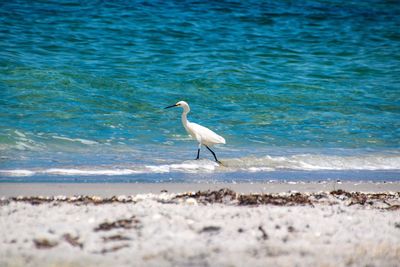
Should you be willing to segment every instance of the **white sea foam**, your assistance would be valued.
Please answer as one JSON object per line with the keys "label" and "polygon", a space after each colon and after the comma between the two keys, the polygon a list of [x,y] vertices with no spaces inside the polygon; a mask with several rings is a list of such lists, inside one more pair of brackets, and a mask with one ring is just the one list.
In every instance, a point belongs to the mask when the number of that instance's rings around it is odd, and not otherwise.
{"label": "white sea foam", "polygon": [[75,142],[79,142],[86,145],[91,145],[98,144],[98,142],[90,140],[78,138],[70,138],[59,136],[52,136],[52,138],[66,141]]}
{"label": "white sea foam", "polygon": [[139,173],[141,172],[129,169],[77,169],[55,168],[51,169],[43,169],[27,170],[23,169],[5,170],[0,170],[0,176],[6,176],[19,177],[32,176],[40,174],[68,176],[76,175],[77,176],[111,176],[126,175],[130,175]]}
{"label": "white sea foam", "polygon": [[155,173],[159,173],[174,172],[174,171],[181,172],[188,172],[192,173],[201,172],[212,172],[216,170],[219,166],[217,163],[211,161],[205,160],[202,160],[198,161],[187,161],[179,164],[175,164],[153,165],[147,165],[146,168],[150,171]]}
{"label": "white sea foam", "polygon": [[31,150],[35,149],[35,147],[26,143],[18,141],[17,143],[16,141],[16,145],[15,148],[19,150]]}
{"label": "white sea foam", "polygon": [[209,171],[213,171],[220,166],[216,163],[211,161],[206,160],[204,161],[189,161],[179,164],[172,164],[170,165],[172,170],[181,170],[194,171],[198,170]]}
{"label": "white sea foam", "polygon": [[18,136],[24,138],[26,137],[26,135],[22,133],[17,130],[15,130],[14,133]]}
{"label": "white sea foam", "polygon": [[41,173],[47,174],[66,175],[70,175],[89,176],[93,176],[104,175],[108,176],[125,175],[135,174],[139,172],[134,170],[128,169],[70,169],[56,168],[52,168],[54,169],[49,169],[41,171]]}
{"label": "white sea foam", "polygon": [[246,157],[242,158],[222,159],[222,166],[210,160],[192,160],[179,163],[155,165],[138,165],[125,167],[111,166],[90,166],[69,168],[29,169],[0,170],[0,176],[30,176],[42,174],[47,175],[60,175],[69,176],[73,175],[82,176],[107,176],[130,175],[152,173],[171,173],[175,172],[190,173],[238,172],[266,172],[287,170],[306,171],[321,171],[325,170],[330,171],[344,171],[349,170],[364,171],[387,170],[400,171],[400,156],[396,155],[372,155],[350,156],[339,156],[308,154],[284,156]]}
{"label": "white sea foam", "polygon": [[27,176],[31,176],[35,175],[36,172],[31,170],[19,169],[15,169],[17,170],[0,170],[0,175],[5,176],[11,176],[20,177]]}
{"label": "white sea foam", "polygon": [[150,171],[148,172],[159,173],[166,173],[170,172],[170,166],[168,165],[158,165],[160,166],[154,165],[155,166],[148,165],[150,166],[144,166]]}
{"label": "white sea foam", "polygon": [[303,155],[285,156],[276,156],[278,157],[267,156],[258,158],[254,157],[239,158],[223,160],[224,164],[227,168],[254,171],[292,170],[306,170],[310,171],[315,170],[400,170],[400,156],[376,155],[350,156],[336,156],[304,154]]}

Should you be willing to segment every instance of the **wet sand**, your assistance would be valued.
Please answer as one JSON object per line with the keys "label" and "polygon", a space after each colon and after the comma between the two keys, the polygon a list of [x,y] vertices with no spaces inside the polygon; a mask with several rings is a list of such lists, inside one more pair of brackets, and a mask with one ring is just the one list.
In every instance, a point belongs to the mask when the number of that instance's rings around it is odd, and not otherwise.
{"label": "wet sand", "polygon": [[222,188],[228,188],[240,193],[276,193],[292,191],[307,192],[330,191],[340,189],[347,191],[374,192],[400,191],[400,182],[353,182],[345,181],[341,182],[333,181],[323,181],[319,182],[287,182],[243,183],[108,183],[12,183],[0,183],[0,197],[23,196],[35,196],[40,195],[44,196],[61,195],[95,195],[105,197],[110,197],[116,195],[131,195],[152,193],[157,194],[164,190],[170,193],[189,192],[187,191],[195,192],[201,190],[216,190]]}
{"label": "wet sand", "polygon": [[[0,217],[0,266],[222,266],[397,266],[400,261],[400,195],[397,183],[388,184],[364,183],[337,184],[334,191],[318,183],[295,184],[263,184],[268,190],[258,184],[230,185],[221,190],[221,184],[204,187],[211,190],[194,192],[206,185],[176,184],[141,185],[73,184],[1,184]],[[371,193],[349,192],[352,186]]]}

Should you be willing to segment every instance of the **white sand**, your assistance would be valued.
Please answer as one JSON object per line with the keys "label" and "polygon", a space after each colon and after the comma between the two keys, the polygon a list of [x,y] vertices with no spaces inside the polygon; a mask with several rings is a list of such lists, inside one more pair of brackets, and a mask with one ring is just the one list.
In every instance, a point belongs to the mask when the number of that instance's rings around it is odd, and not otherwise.
{"label": "white sand", "polygon": [[[375,202],[371,205],[349,205],[350,201],[344,196],[324,198],[312,206],[274,206],[270,205],[250,206],[238,206],[232,203],[203,205],[192,198],[185,200],[172,200],[173,194],[147,195],[120,198],[135,200],[129,203],[91,204],[81,204],[55,201],[38,205],[17,201],[3,202],[0,206],[0,266],[186,266],[399,266],[400,258],[400,209],[386,210],[387,204],[383,202]],[[104,222],[113,223],[127,228],[94,231]],[[40,243],[46,240],[55,246],[50,248],[38,248],[35,244],[35,240]],[[394,205],[400,204],[397,196],[388,203]],[[64,235],[69,234],[69,243]],[[108,240],[112,237],[119,240]]]}

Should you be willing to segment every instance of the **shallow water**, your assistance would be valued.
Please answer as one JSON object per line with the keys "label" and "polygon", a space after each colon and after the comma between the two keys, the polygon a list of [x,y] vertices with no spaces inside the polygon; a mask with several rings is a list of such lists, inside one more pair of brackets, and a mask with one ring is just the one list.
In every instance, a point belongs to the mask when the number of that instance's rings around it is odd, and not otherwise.
{"label": "shallow water", "polygon": [[[198,173],[199,180],[230,176],[251,180],[259,176],[267,179],[281,176],[325,178],[324,172],[334,172],[333,177],[380,179],[400,179],[400,30],[399,5],[394,1],[310,1],[303,3],[292,1],[259,1],[206,3],[190,1],[152,2],[133,1],[129,2],[11,1],[0,3],[0,181],[21,181],[85,179],[115,181],[124,176],[130,181],[148,181],[189,179]],[[180,100],[189,101],[192,110],[189,119],[209,127],[225,137],[227,144],[214,149],[226,166],[220,167],[207,160],[197,162],[191,161],[196,155],[197,145],[187,137],[180,123],[180,110],[165,110],[161,109]],[[212,159],[205,149],[201,154],[202,158]],[[298,176],[292,172],[308,174]]]}

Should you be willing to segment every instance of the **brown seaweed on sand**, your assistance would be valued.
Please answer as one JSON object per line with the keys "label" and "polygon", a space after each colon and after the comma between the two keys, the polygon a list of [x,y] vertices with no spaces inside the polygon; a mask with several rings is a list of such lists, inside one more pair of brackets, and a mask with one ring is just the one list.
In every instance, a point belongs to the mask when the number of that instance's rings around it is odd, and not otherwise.
{"label": "brown seaweed on sand", "polygon": [[130,218],[125,219],[121,219],[111,222],[106,222],[102,223],[97,227],[93,230],[98,231],[107,231],[118,228],[129,229],[138,227],[139,221],[135,216],[131,216]]}
{"label": "brown seaweed on sand", "polygon": [[176,196],[175,199],[184,199],[193,198],[197,200],[197,201],[205,204],[208,203],[225,203],[230,202],[236,199],[237,199],[237,194],[233,190],[225,188],[224,188],[217,191],[213,191],[209,190],[205,191],[199,191],[193,194],[191,193],[187,193],[181,194]]}
{"label": "brown seaweed on sand", "polygon": [[34,243],[36,248],[41,249],[47,249],[52,248],[58,245],[58,242],[49,240],[45,238],[38,238],[33,240]]}
{"label": "brown seaweed on sand", "polygon": [[79,236],[74,237],[70,234],[68,233],[63,235],[64,240],[70,244],[71,245],[75,247],[80,247],[81,249],[83,248],[83,244],[80,242],[79,241]]}
{"label": "brown seaweed on sand", "polygon": [[[195,193],[190,192],[176,195],[170,198],[156,199],[160,203],[169,204],[178,203],[182,200],[186,200],[188,203],[211,204],[217,203],[242,206],[261,205],[289,206],[323,204],[334,205],[342,202],[349,206],[354,205],[358,205],[392,211],[400,209],[400,192],[366,193],[345,191],[340,189],[329,192],[307,193],[284,193],[272,194],[268,193],[246,194],[240,194],[235,192],[228,188],[223,188],[218,190],[199,191]],[[134,204],[138,201],[132,196],[115,196],[106,198],[95,196],[88,196],[80,195],[71,197],[61,196],[55,196],[51,197],[43,196],[25,196],[13,197],[1,200],[0,205],[7,205],[11,202],[26,202],[35,205],[46,203],[52,203],[55,205],[62,203],[71,203],[77,205],[98,205],[110,203],[130,203]],[[130,219],[128,217],[127,221],[121,220],[99,226],[98,229],[117,228],[130,228]]]}
{"label": "brown seaweed on sand", "polygon": [[267,204],[281,206],[305,205],[312,205],[312,203],[307,195],[302,194],[298,193],[293,193],[295,194],[285,195],[262,194],[239,195],[238,200],[240,205],[256,205],[263,204],[263,205]]}
{"label": "brown seaweed on sand", "polygon": [[215,233],[220,231],[221,229],[221,227],[217,226],[205,226],[207,227],[203,227],[200,231],[200,233]]}
{"label": "brown seaweed on sand", "polygon": [[293,205],[312,205],[312,203],[307,195],[298,193],[287,195],[261,194],[239,194],[229,189],[225,188],[217,191],[199,191],[193,194],[191,193],[187,193],[175,196],[175,199],[184,199],[193,198],[197,200],[198,202],[206,204],[209,203],[235,203],[239,205],[260,205],[264,204],[279,205],[279,206],[284,205],[288,206]]}
{"label": "brown seaweed on sand", "polygon": [[117,234],[117,235],[108,236],[106,237],[102,237],[102,238],[104,242],[113,241],[123,241],[130,240],[130,238],[128,237]]}
{"label": "brown seaweed on sand", "polygon": [[388,202],[394,200],[398,200],[400,196],[400,192],[394,193],[395,194],[389,193],[369,193],[353,192],[349,192],[341,190],[337,190],[330,192],[331,195],[343,200],[347,200],[349,201],[348,206],[355,205],[373,205],[377,202],[385,203],[388,207],[385,209],[392,210],[396,210],[398,205],[392,205],[392,204]]}
{"label": "brown seaweed on sand", "polygon": [[121,245],[117,245],[110,248],[105,248],[100,251],[101,254],[105,254],[110,252],[114,252],[124,248],[126,248],[130,246],[127,244],[123,244]]}
{"label": "brown seaweed on sand", "polygon": [[[111,203],[135,203],[131,196],[126,197],[124,196],[117,197],[117,196],[108,197],[104,197],[83,195],[79,195],[77,196],[68,196],[70,197],[64,196],[26,196],[12,197],[9,199],[7,201],[26,202],[32,205],[38,205],[51,202],[58,203],[63,202],[72,203],[78,205],[82,205],[93,204],[95,205]],[[1,200],[0,204],[8,204],[5,200]]]}
{"label": "brown seaweed on sand", "polygon": [[262,234],[262,238],[263,240],[267,240],[268,238],[268,236],[266,232],[262,226],[260,225],[258,228],[258,229]]}

